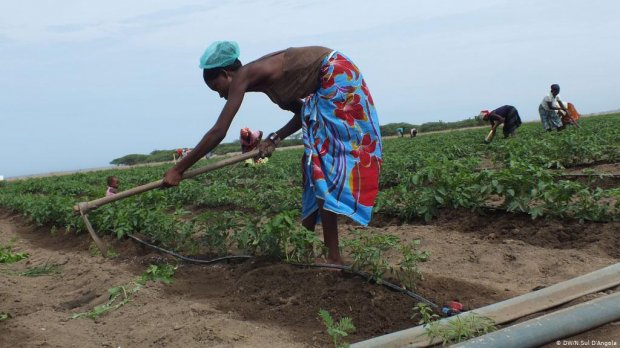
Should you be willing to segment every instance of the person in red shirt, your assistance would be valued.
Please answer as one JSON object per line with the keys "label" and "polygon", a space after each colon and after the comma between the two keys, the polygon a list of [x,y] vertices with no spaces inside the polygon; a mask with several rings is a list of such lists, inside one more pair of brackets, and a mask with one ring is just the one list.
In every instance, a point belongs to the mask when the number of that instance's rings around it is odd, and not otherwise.
{"label": "person in red shirt", "polygon": [[241,148],[242,154],[253,150],[257,147],[261,140],[263,135],[263,131],[252,131],[248,128],[242,128],[240,131],[240,138]]}

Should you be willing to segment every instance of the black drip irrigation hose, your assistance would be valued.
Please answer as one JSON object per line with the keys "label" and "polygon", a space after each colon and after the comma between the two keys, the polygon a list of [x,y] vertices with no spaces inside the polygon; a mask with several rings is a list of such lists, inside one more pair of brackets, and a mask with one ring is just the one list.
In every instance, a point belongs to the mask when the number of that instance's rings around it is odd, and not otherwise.
{"label": "black drip irrigation hose", "polygon": [[590,174],[580,173],[569,174],[569,173],[559,175],[562,177],[585,177],[606,178],[620,178],[620,174],[604,173],[594,173]]}
{"label": "black drip irrigation hose", "polygon": [[235,259],[248,259],[252,257],[248,255],[233,255],[216,258],[208,260],[204,260],[200,259],[187,257],[174,252],[169,250],[167,250],[149,243],[138,238],[130,234],[127,234],[128,237],[142,244],[157,250],[168,254],[188,262],[203,264],[209,264]]}
{"label": "black drip irrigation hose", "polygon": [[[425,298],[397,285],[384,280],[378,282],[372,275],[359,271],[353,269],[349,266],[333,264],[313,264],[287,263],[291,265],[300,267],[321,268],[338,269],[352,274],[357,275],[393,290],[400,292],[418,301],[423,302],[435,308],[439,308],[438,305]],[[188,257],[179,254],[162,248],[147,242],[131,234],[127,234],[128,237],[142,244],[175,257],[188,262],[203,264],[211,264],[228,260],[237,259],[248,259],[253,257],[249,255],[233,255],[216,258],[209,260],[205,260]]]}
{"label": "black drip irrigation hose", "polygon": [[350,266],[341,265],[333,264],[309,264],[293,263],[289,263],[289,264],[300,267],[320,268],[339,269],[345,272],[360,276],[368,280],[384,286],[388,288],[402,293],[421,302],[423,302],[435,308],[439,308],[438,305],[425,298],[397,285],[392,283],[385,280],[377,281],[376,278],[369,274],[361,271],[355,270]]}

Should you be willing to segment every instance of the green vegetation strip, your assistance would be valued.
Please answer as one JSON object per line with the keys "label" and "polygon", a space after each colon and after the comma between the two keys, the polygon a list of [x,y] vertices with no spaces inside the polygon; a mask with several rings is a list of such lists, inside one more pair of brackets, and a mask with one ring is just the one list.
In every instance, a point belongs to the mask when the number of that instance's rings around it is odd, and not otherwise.
{"label": "green vegetation strip", "polygon": [[0,263],[14,263],[22,260],[28,258],[29,254],[28,253],[18,252],[12,252],[12,247],[10,244],[6,246],[4,246],[0,244]]}
{"label": "green vegetation strip", "polygon": [[[553,217],[592,221],[620,221],[620,187],[604,188],[562,177],[557,169],[601,163],[617,163],[620,156],[620,117],[614,115],[583,118],[580,129],[569,128],[561,132],[544,133],[539,124],[523,124],[516,138],[505,139],[497,138],[489,145],[482,143],[487,129],[476,129],[417,137],[385,140],[380,190],[373,213],[405,222],[417,220],[431,221],[445,210],[460,208],[476,211],[484,209],[492,201],[499,208],[512,213],[529,214],[532,218]],[[240,165],[223,168],[182,183],[178,188],[151,191],[104,206],[92,212],[88,217],[98,233],[110,233],[120,238],[130,234],[141,234],[160,242],[160,247],[191,255],[206,254],[213,256],[239,254],[274,256],[289,261],[303,261],[319,251],[309,253],[298,246],[306,243],[314,250],[322,245],[312,234],[299,229],[299,212],[302,187],[299,160],[302,150],[277,151],[266,165],[244,167]],[[81,219],[71,209],[76,203],[102,197],[105,192],[107,175],[116,175],[120,181],[120,191],[159,179],[170,164],[150,167],[83,173],[61,177],[32,179],[13,182],[0,182],[0,206],[26,216],[38,225],[50,225],[57,229],[85,232]],[[422,258],[404,250],[400,250],[403,259]],[[387,267],[376,263],[376,269],[368,271],[380,274]],[[355,250],[355,241],[343,243],[343,247]],[[287,235],[283,229],[296,230],[295,235]]]}

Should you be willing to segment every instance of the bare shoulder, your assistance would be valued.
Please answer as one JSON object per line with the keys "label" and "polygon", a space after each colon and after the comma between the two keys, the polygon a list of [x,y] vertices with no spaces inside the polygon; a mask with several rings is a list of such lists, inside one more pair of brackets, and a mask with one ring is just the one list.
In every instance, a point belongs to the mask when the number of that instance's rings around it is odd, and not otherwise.
{"label": "bare shoulder", "polygon": [[250,89],[256,91],[262,91],[282,76],[283,72],[284,55],[284,51],[278,51],[260,58],[245,65],[241,68],[241,72],[250,82]]}

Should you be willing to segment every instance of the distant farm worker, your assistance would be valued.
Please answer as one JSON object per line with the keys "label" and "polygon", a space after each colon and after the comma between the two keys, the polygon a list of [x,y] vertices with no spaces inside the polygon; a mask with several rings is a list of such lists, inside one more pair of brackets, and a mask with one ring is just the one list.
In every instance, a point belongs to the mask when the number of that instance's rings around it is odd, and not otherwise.
{"label": "distant farm worker", "polygon": [[254,150],[258,145],[262,139],[263,133],[262,131],[252,131],[248,128],[242,128],[240,131],[240,139],[241,149],[242,153],[244,153]]}
{"label": "distant farm worker", "polygon": [[400,127],[402,128],[397,128],[396,131],[398,135],[398,136],[403,137],[404,132],[404,128]]}
{"label": "distant farm worker", "polygon": [[415,128],[411,128],[410,133],[410,138],[413,138],[417,136],[417,129]]}
{"label": "distant farm worker", "polygon": [[562,110],[557,112],[559,115],[561,119],[563,128],[567,126],[568,125],[572,125],[578,128],[579,128],[579,126],[577,122],[580,117],[580,115],[577,111],[572,103],[569,102],[565,105],[567,105],[567,111]]}
{"label": "distant farm worker", "polygon": [[482,110],[480,114],[485,121],[489,121],[491,125],[491,130],[485,139],[485,143],[490,143],[494,136],[498,127],[503,123],[503,130],[504,138],[508,138],[510,136],[514,136],[517,128],[521,125],[522,121],[516,108],[510,105],[504,105],[492,111]]}
{"label": "distant farm worker", "polygon": [[559,96],[560,88],[559,84],[552,84],[551,87],[550,94],[544,97],[542,101],[539,106],[539,112],[543,128],[549,132],[554,129],[559,130],[563,129],[562,125],[562,121],[558,115],[558,110],[563,110],[567,113],[567,109],[564,105]]}
{"label": "distant farm worker", "polygon": [[[252,131],[248,128],[242,128],[240,131],[240,136],[241,152],[244,153],[254,150],[258,145],[262,139],[263,133],[262,131]],[[255,158],[246,160],[246,165],[251,164],[260,164],[264,163],[269,159],[265,158]]]}
{"label": "distant farm worker", "polygon": [[179,148],[178,148],[173,155],[174,164],[176,161],[181,159],[183,155],[183,149]]}
{"label": "distant farm worker", "polygon": [[106,196],[111,196],[117,193],[118,191],[119,179],[115,176],[108,176],[107,179],[107,185]]}
{"label": "distant farm worker", "polygon": [[302,169],[304,190],[302,197],[302,225],[313,232],[320,217],[323,226],[324,242],[328,249],[327,262],[342,264],[342,259],[339,250],[337,215],[344,215],[363,225],[368,225],[379,186],[378,181],[381,164],[382,148],[378,119],[373,100],[361,73],[351,60],[341,53],[324,47],[295,47],[271,53],[245,65],[238,60],[239,50],[237,43],[228,41],[219,41],[208,47],[200,60],[204,80],[208,87],[227,101],[216,122],[197,145],[192,153],[165,173],[164,185],[177,186],[183,173],[201,157],[220,143],[225,136],[242,102],[246,92],[262,92],[282,109],[292,112],[294,116],[280,129],[269,135],[258,147],[262,156],[269,156],[281,140],[301,129],[305,148],[302,160]]}

